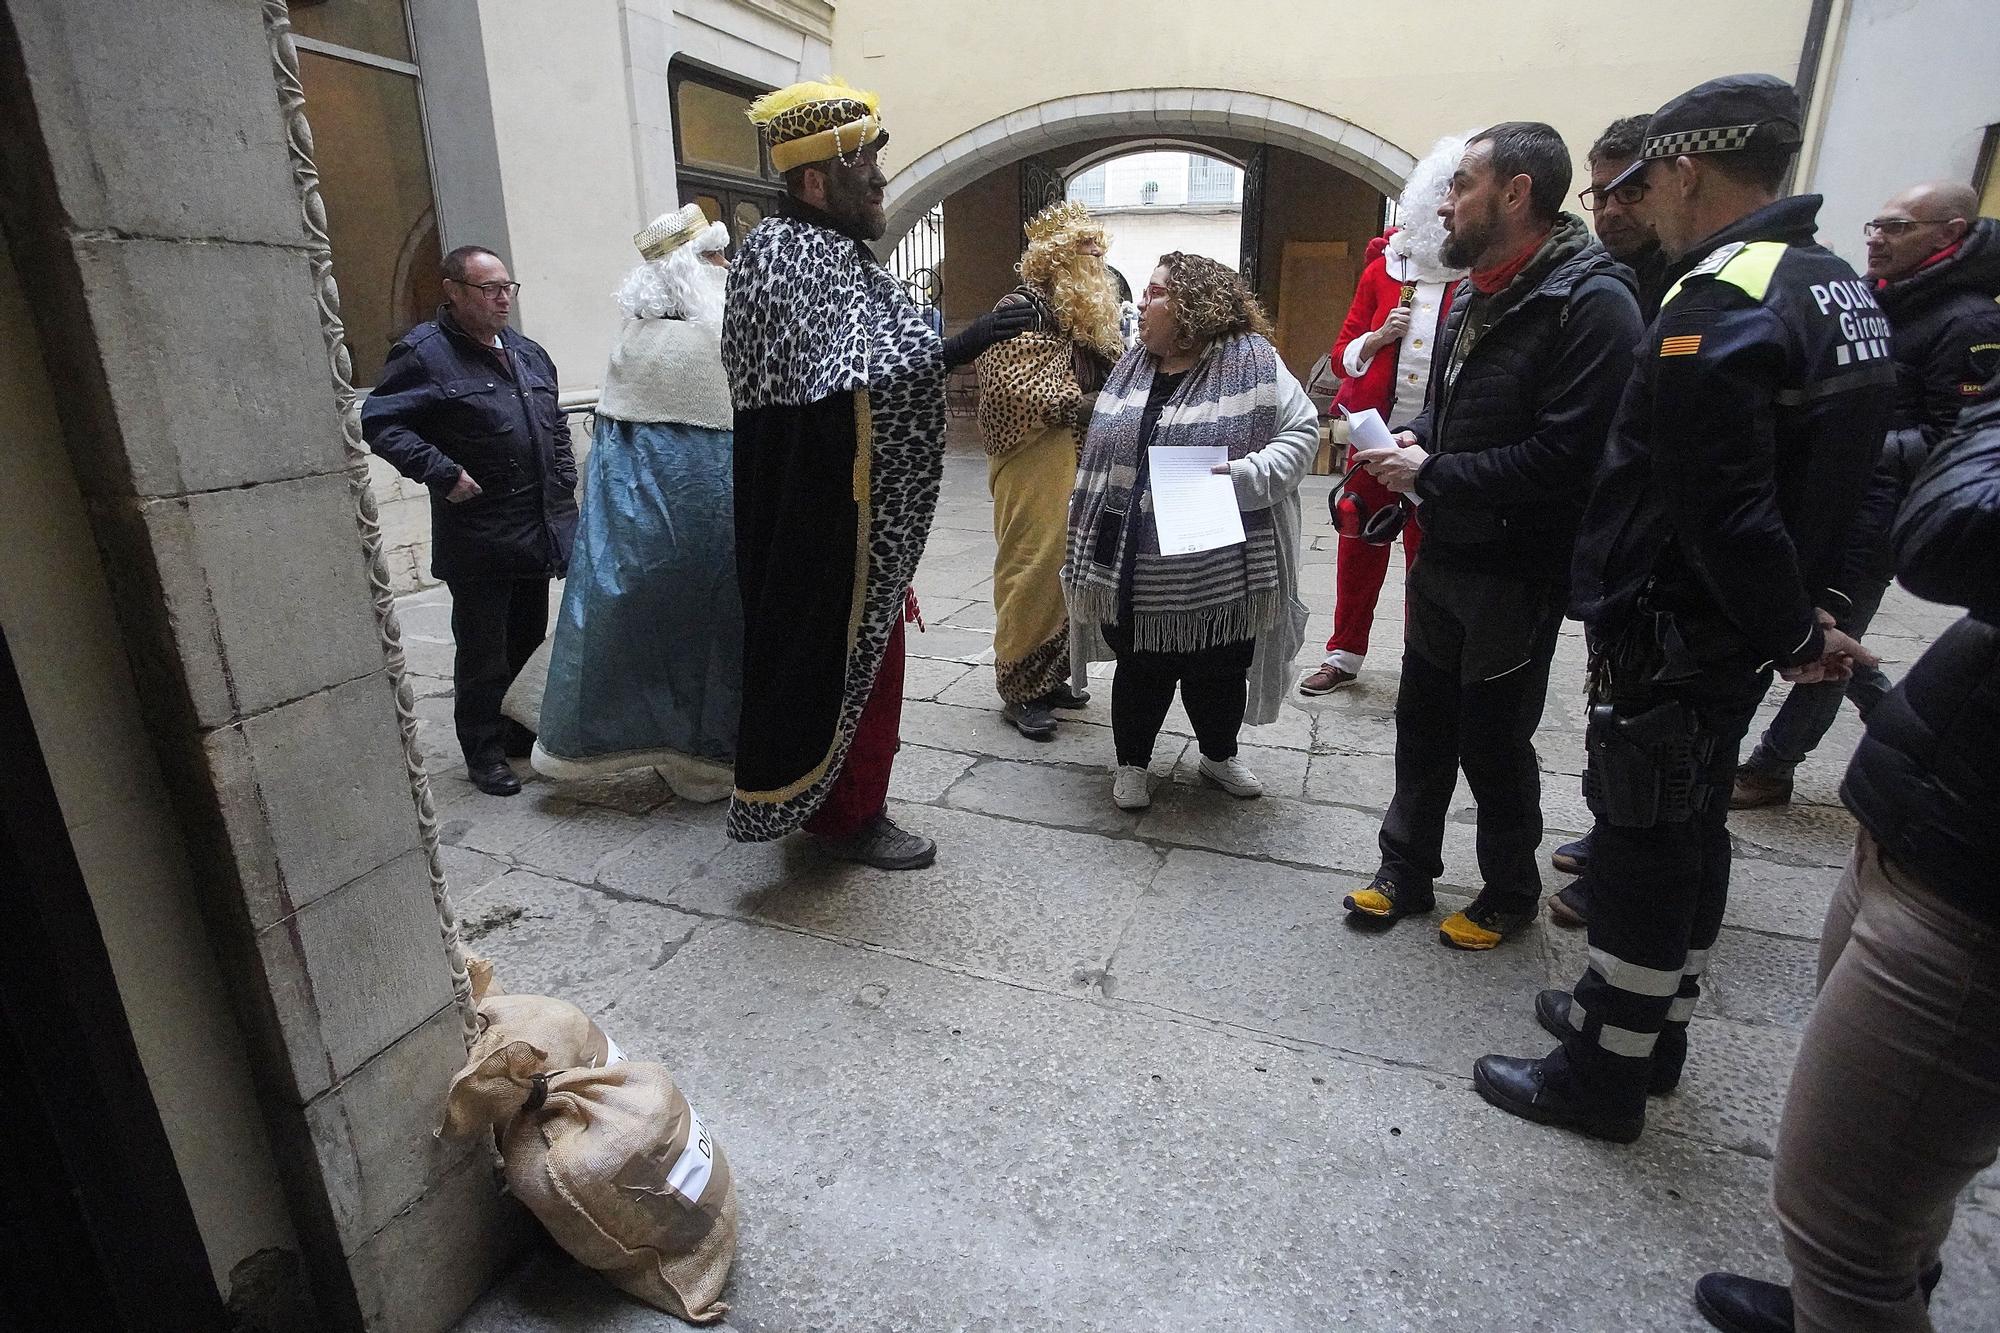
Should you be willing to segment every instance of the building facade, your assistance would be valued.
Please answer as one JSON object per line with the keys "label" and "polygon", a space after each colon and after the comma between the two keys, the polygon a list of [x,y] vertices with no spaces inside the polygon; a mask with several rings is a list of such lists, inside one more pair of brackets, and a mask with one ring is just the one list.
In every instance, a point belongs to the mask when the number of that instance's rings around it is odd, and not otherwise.
{"label": "building facade", "polygon": [[[439,246],[476,240],[501,251],[522,283],[519,324],[547,347],[579,401],[592,395],[617,321],[609,295],[633,257],[629,236],[648,219],[691,198],[740,231],[767,212],[780,187],[739,113],[758,91],[834,72],[881,94],[890,135],[890,245],[899,273],[956,329],[1012,286],[1023,214],[1150,152],[1198,153],[1231,179],[1231,202],[1185,204],[1191,181],[1158,179],[1154,208],[1187,207],[1207,249],[1230,250],[1220,234],[1235,222],[1235,255],[1272,311],[1286,358],[1302,374],[1325,348],[1351,294],[1355,267],[1413,161],[1439,137],[1507,118],[1548,120],[1564,133],[1578,158],[1601,127],[1715,73],[1756,68],[1790,77],[1837,57],[1844,0],[1768,0],[1749,13],[1725,0],[1695,0],[1670,8],[1624,0],[1582,8],[1552,0],[1497,6],[1418,0],[1372,34],[1299,0],[1204,0],[1167,9],[1139,0],[1109,0],[1085,13],[1050,0],[981,7],[908,0],[479,0],[370,1],[339,8],[377,13],[378,36],[328,28],[335,4],[297,5],[302,28],[328,44],[394,49],[370,69],[320,81],[348,98],[326,136],[376,143],[379,125],[413,119],[392,75],[418,80]],[[396,192],[417,179],[417,154],[398,149],[376,154],[364,199],[392,201],[391,218],[341,220],[342,181],[328,180],[335,233],[367,234],[368,254],[342,264],[372,290],[356,306],[385,316],[357,334],[360,365],[431,297],[421,289],[422,201]],[[398,587],[427,583],[427,500],[377,466]],[[1192,242],[1146,215],[1143,199],[1109,222],[1126,268]],[[408,44],[380,36],[407,6]],[[356,82],[377,90],[350,119]]]}
{"label": "building facade", "polygon": [[[0,896],[0,1038],[15,1076],[62,1099],[7,1099],[17,1164],[0,1204],[35,1203],[50,1257],[133,1256],[121,1269],[69,1282],[91,1308],[40,1326],[211,1327],[228,1307],[268,1328],[437,1330],[448,1327],[519,1245],[522,1217],[501,1198],[486,1153],[433,1138],[445,1082],[462,1057],[463,1009],[434,811],[414,752],[389,593],[426,577],[427,505],[375,465],[380,544],[344,399],[346,366],[364,389],[396,335],[436,302],[436,256],[467,241],[499,250],[524,284],[519,316],[581,400],[592,396],[618,321],[612,293],[644,221],[691,198],[741,232],[770,209],[778,184],[740,117],[757,91],[834,71],[881,94],[892,133],[891,230],[949,326],[966,322],[1013,283],[1023,215],[1054,198],[1103,192],[1111,218],[1207,208],[1273,311],[1294,368],[1326,346],[1359,253],[1414,160],[1436,137],[1508,117],[1548,119],[1580,154],[1601,127],[1717,72],[1767,69],[1811,86],[1805,185],[1829,193],[1828,239],[1856,255],[1860,222],[1894,189],[1926,175],[1992,181],[1994,8],[1977,0],[1767,0],[1752,11],[1723,1],[1487,4],[1413,0],[1372,37],[1299,0],[944,7],[931,0],[307,0],[224,5],[208,0],[2,0],[0,41],[0,382],[16,467],[0,516],[0,731],[8,740],[0,863],[31,890]],[[97,1244],[62,1247],[64,1220]]]}

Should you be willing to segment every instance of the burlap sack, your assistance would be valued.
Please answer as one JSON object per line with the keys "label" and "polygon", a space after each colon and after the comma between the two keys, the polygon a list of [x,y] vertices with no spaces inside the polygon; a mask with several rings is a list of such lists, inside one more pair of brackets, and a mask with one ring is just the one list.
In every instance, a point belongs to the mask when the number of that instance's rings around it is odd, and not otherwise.
{"label": "burlap sack", "polygon": [[738,1198],[725,1156],[665,1069],[652,1063],[624,1061],[602,1069],[547,1073],[548,1053],[525,1042],[513,1042],[485,1056],[453,1081],[446,1121],[470,1129],[505,1123],[500,1143],[509,1187],[572,1256],[655,1308],[699,1324],[713,1322],[728,1311],[720,1299],[736,1250]]}

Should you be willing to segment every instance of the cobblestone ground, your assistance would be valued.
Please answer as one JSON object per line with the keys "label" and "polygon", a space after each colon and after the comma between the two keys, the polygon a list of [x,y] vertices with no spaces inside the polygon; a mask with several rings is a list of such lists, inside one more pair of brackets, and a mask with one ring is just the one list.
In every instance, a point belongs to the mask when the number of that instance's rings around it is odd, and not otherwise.
{"label": "cobblestone ground", "polygon": [[[1579,974],[1583,939],[1545,923],[1489,955],[1448,952],[1422,922],[1366,938],[1344,927],[1338,900],[1374,869],[1377,821],[1389,796],[1400,635],[1400,570],[1387,587],[1363,684],[1321,703],[1298,700],[1244,748],[1269,795],[1242,803],[1191,781],[1195,752],[1178,709],[1154,763],[1164,782],[1150,813],[1125,815],[1109,803],[1108,690],[1052,744],[1031,744],[1001,722],[992,688],[991,536],[983,457],[957,449],[918,584],[930,630],[914,636],[893,813],[941,845],[934,869],[898,875],[824,863],[806,845],[730,846],[715,808],[676,804],[652,775],[490,799],[466,784],[450,733],[448,600],[440,588],[403,603],[451,867],[470,946],[494,959],[506,989],[564,996],[592,1012],[630,1054],[667,1063],[726,1147],[740,1182],[744,1223],[727,1327],[742,1330],[1678,1330],[1705,1327],[1689,1306],[1690,1282],[1710,1267],[1785,1274],[1768,1195],[1775,1125],[1811,993],[1820,920],[1855,830],[1835,791],[1860,730],[1850,710],[1805,769],[1791,808],[1734,815],[1735,889],[1683,1090],[1654,1104],[1646,1138],[1625,1149],[1526,1124],[1484,1106],[1468,1082],[1479,1053],[1545,1051],[1530,1009],[1534,990]],[[554,1252],[540,1254],[466,1319],[466,1331],[671,1328]],[[1990,1328],[2000,1301],[2000,1179],[1990,1175],[1961,1208],[1936,1306],[1943,1329]],[[1568,626],[1538,741],[1550,848],[1587,827],[1580,795],[1582,642]],[[1896,592],[1871,637],[1897,674],[1952,617]],[[1311,651],[1328,632],[1333,541],[1320,477],[1306,495]],[[1474,811],[1462,788],[1447,843],[1447,912],[1474,887]]]}

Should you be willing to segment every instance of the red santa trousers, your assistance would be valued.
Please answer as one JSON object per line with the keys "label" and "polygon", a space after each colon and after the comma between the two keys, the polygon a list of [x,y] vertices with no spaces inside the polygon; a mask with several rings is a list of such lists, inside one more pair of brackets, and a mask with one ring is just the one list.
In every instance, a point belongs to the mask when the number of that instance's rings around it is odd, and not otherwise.
{"label": "red santa trousers", "polygon": [[882,661],[841,770],[821,806],[803,827],[817,836],[838,840],[859,833],[884,811],[894,759],[900,744],[900,717],[905,675],[905,643],[903,619],[899,615],[891,630]]}
{"label": "red santa trousers", "polygon": [[[1357,661],[1367,654],[1374,615],[1391,554],[1391,546],[1370,544],[1357,537],[1341,535],[1337,543],[1335,574],[1336,594],[1332,633],[1327,644],[1328,661],[1336,651]],[[1366,502],[1372,514],[1393,503],[1397,497],[1364,469],[1355,473],[1347,488]],[[1422,534],[1415,506],[1401,532],[1406,568],[1413,566],[1421,546]],[[1349,451],[1348,466],[1354,466],[1354,451]]]}

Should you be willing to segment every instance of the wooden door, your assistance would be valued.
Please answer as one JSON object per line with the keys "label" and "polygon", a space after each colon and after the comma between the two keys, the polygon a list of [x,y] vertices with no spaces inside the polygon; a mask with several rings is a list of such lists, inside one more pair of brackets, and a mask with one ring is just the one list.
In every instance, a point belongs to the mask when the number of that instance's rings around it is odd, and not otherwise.
{"label": "wooden door", "polygon": [[1318,358],[1327,353],[1352,300],[1357,277],[1347,241],[1287,240],[1283,245],[1276,317],[1278,350],[1292,372],[1304,383]]}

